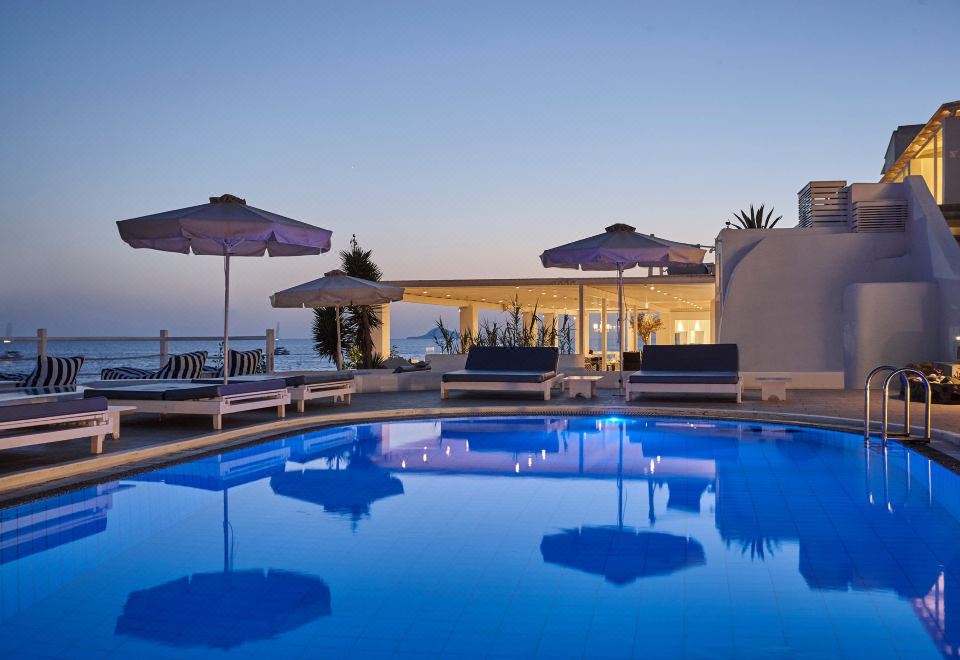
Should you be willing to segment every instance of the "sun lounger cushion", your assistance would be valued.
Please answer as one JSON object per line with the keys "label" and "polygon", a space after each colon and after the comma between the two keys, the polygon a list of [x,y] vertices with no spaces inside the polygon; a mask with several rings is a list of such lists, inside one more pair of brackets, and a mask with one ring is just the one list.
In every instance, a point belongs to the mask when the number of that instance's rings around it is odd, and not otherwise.
{"label": "sun lounger cushion", "polygon": [[178,355],[170,355],[167,363],[152,377],[158,379],[191,379],[200,377],[202,373],[207,356],[207,351],[197,351]]}
{"label": "sun lounger cushion", "polygon": [[[284,376],[278,374],[231,377],[229,382],[263,382],[271,380],[284,380],[286,387],[296,387],[308,385],[354,381],[354,371],[327,371],[320,373]],[[218,380],[210,377],[201,379],[194,379],[194,382],[200,383],[215,384]]]}
{"label": "sun lounger cushion", "polygon": [[[246,351],[236,351],[232,349],[229,352],[229,377],[253,375],[261,372],[261,365],[263,353],[261,349],[257,349]],[[221,366],[214,371],[214,375],[222,378],[223,372],[223,367]]]}
{"label": "sun lounger cushion", "polygon": [[644,346],[642,352],[642,368],[644,372],[739,372],[738,348],[736,344],[704,344],[702,345],[652,345]]}
{"label": "sun lounger cushion", "polygon": [[105,368],[101,370],[101,380],[123,380],[146,379],[152,378],[157,370],[144,369],[131,367],[113,367],[109,368]]}
{"label": "sun lounger cushion", "polygon": [[106,398],[100,397],[40,403],[35,403],[0,406],[0,423],[29,420],[80,414],[90,412],[106,411],[108,406]]}
{"label": "sun lounger cushion", "polygon": [[629,376],[629,383],[656,383],[679,384],[736,384],[739,379],[738,372],[702,371],[698,372],[684,371],[651,371],[641,370]]}
{"label": "sun lounger cushion", "polygon": [[523,383],[541,383],[556,376],[556,371],[541,372],[537,371],[505,371],[483,370],[462,370],[445,373],[442,377],[443,382],[480,382]]}
{"label": "sun lounger cushion", "polygon": [[184,401],[214,398],[282,389],[286,387],[284,381],[279,379],[250,381],[224,384],[206,383],[167,383],[143,384],[105,388],[89,388],[84,393],[86,397],[102,396],[114,400],[131,400]]}
{"label": "sun lounger cushion", "polygon": [[84,361],[82,356],[64,358],[45,356],[37,356],[37,365],[32,373],[19,383],[20,386],[29,387],[36,387],[74,385],[80,369]]}
{"label": "sun lounger cushion", "polygon": [[475,347],[470,348],[464,370],[471,371],[544,372],[557,372],[559,356],[559,349],[552,347]]}

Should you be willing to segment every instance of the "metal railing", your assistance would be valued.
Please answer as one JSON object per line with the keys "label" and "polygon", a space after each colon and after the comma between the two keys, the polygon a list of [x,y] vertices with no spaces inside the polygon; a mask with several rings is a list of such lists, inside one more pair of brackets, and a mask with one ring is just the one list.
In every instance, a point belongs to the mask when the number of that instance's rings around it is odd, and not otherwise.
{"label": "metal railing", "polygon": [[[871,434],[870,388],[873,377],[878,373],[885,371],[891,371],[884,380],[882,386],[882,407],[880,436],[881,442],[885,445],[889,437],[910,441],[930,442],[932,435],[932,420],[931,416],[932,390],[928,379],[921,371],[908,367],[897,368],[889,365],[881,365],[872,370],[866,377],[864,385],[864,441],[869,444]],[[916,375],[925,388],[925,415],[924,434],[922,438],[914,438],[911,434],[911,417],[910,413],[911,391],[908,374]],[[889,432],[889,391],[891,382],[899,376],[901,380],[904,403],[904,419],[902,432],[893,433]]]}
{"label": "metal railing", "polygon": [[[36,342],[36,355],[42,357],[48,354],[49,343],[66,341],[75,342],[158,342],[159,352],[155,354],[109,358],[97,358],[102,361],[117,360],[133,360],[157,357],[161,368],[170,356],[170,342],[208,342],[223,341],[223,336],[171,336],[168,330],[160,330],[159,335],[145,336],[49,336],[46,328],[39,328],[35,336],[21,336],[1,337],[6,342]],[[276,334],[274,329],[267,329],[264,335],[230,335],[230,341],[264,341],[266,371],[274,372],[275,362]]]}

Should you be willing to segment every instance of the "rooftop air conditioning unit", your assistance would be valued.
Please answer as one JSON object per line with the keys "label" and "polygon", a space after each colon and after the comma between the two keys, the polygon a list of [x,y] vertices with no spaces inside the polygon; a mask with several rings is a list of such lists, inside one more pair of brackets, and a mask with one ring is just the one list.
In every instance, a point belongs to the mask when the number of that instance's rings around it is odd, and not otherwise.
{"label": "rooftop air conditioning unit", "polygon": [[848,220],[848,190],[846,181],[811,181],[798,193],[799,215],[798,227],[805,228],[822,226],[839,227],[845,227]]}
{"label": "rooftop air conditioning unit", "polygon": [[866,200],[854,202],[851,219],[852,230],[859,233],[874,232],[904,232],[909,212],[907,200],[887,200]]}

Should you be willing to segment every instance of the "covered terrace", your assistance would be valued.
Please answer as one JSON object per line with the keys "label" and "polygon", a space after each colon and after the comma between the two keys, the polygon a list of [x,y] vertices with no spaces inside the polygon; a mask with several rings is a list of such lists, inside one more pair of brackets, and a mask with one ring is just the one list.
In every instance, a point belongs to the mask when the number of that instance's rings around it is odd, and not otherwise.
{"label": "covered terrace", "polygon": [[[600,352],[604,363],[613,356],[598,350],[605,345],[611,353],[615,352],[618,298],[616,277],[588,277],[563,278],[420,280],[398,280],[387,283],[405,288],[404,302],[459,308],[459,329],[476,332],[482,324],[481,313],[506,312],[519,303],[527,324],[535,312],[548,327],[564,315],[568,315],[573,325],[575,353],[582,355],[592,350]],[[683,275],[656,275],[624,278],[625,334],[625,350],[635,350],[641,345],[636,327],[641,313],[658,315],[663,320],[663,329],[656,333],[655,342],[661,344],[688,343],[714,343],[716,330],[715,307],[715,281],[712,273]],[[383,325],[375,341],[377,351],[386,354],[390,347],[390,306],[383,307]]]}

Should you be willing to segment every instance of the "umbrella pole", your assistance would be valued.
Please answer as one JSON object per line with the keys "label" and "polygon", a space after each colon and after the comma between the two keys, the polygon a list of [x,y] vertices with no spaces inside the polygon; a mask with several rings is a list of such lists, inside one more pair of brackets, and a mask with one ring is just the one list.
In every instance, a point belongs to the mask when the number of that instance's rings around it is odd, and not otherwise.
{"label": "umbrella pole", "polygon": [[228,329],[229,296],[230,274],[230,255],[228,251],[224,256],[224,276],[225,280],[224,295],[224,330],[223,353],[223,380],[224,384],[228,384],[229,362],[229,334]]}
{"label": "umbrella pole", "polygon": [[623,265],[617,262],[618,306],[618,345],[619,359],[618,363],[619,371],[619,384],[620,394],[624,395],[623,368],[623,352],[624,347],[623,338],[623,321],[624,311],[623,288]]}
{"label": "umbrella pole", "polygon": [[336,311],[335,316],[337,343],[336,366],[338,371],[343,370],[341,334],[340,307],[336,305],[335,309]]}

